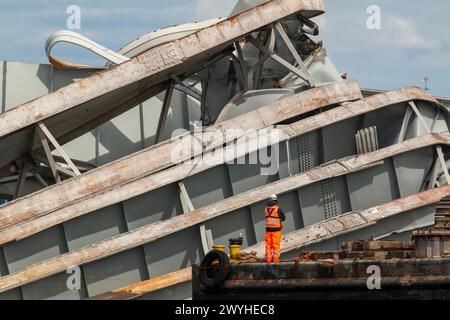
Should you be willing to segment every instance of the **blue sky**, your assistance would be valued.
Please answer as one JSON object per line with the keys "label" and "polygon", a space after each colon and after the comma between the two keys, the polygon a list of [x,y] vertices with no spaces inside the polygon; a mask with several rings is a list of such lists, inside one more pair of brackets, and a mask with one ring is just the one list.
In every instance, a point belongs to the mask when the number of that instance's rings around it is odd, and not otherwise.
{"label": "blue sky", "polygon": [[[411,0],[324,0],[327,12],[317,20],[321,28],[321,33],[317,38],[323,41],[329,55],[340,72],[348,72],[350,78],[358,80],[363,87],[389,89],[407,85],[423,85],[421,78],[426,74],[431,80],[430,85],[432,94],[443,96],[450,96],[450,20],[447,15],[450,10],[450,1],[446,0],[423,1]],[[81,7],[81,28],[80,33],[112,49],[116,50],[129,41],[152,30],[174,24],[227,15],[235,4],[235,0],[114,0],[107,1],[92,0],[0,0],[0,60],[8,60],[38,62],[46,62],[44,47],[46,38],[54,32],[66,28],[67,6],[75,4]],[[56,56],[75,62],[99,64],[96,58],[80,49],[65,46],[56,48]],[[369,5],[378,5],[381,10],[381,30],[368,30],[366,23],[368,16],[366,11]]]}

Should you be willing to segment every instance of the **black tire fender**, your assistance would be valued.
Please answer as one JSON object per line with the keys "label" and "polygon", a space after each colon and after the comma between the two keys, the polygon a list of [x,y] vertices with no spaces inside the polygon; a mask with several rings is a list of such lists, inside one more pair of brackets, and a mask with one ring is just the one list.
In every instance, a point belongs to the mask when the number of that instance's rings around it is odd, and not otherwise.
{"label": "black tire fender", "polygon": [[224,251],[212,250],[205,257],[200,264],[199,273],[200,283],[207,289],[214,289],[219,287],[225,280],[229,274],[229,260],[227,255]]}

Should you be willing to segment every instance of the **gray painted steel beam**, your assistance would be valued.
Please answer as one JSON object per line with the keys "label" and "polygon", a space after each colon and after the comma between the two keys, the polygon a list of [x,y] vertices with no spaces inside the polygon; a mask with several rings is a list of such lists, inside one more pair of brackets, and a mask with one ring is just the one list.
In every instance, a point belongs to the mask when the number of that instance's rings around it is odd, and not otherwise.
{"label": "gray painted steel beam", "polygon": [[250,90],[254,90],[258,89],[264,64],[272,53],[275,46],[275,34],[273,28],[268,34],[263,36],[263,39],[258,40],[265,42],[265,47],[263,44],[259,44],[254,38],[250,36],[250,41],[253,41],[257,43],[257,45],[265,49],[262,50],[260,49],[259,57],[257,61],[250,69],[248,73],[247,80],[247,86]]}
{"label": "gray painted steel beam", "polygon": [[48,141],[42,131],[38,129],[38,134],[44,151],[47,159],[47,162],[46,162],[42,160],[42,162],[43,162],[49,166],[52,172],[54,178],[56,182],[57,183],[61,182],[61,180],[56,163],[52,154],[51,151]]}
{"label": "gray painted steel beam", "polygon": [[308,82],[309,84],[308,76],[304,74],[301,70],[297,68],[275,53],[270,51],[259,43],[253,38],[251,37],[247,37],[248,41],[254,45],[256,47],[262,52],[270,57],[270,58],[278,63],[302,79]]}
{"label": "gray painted steel beam", "polygon": [[81,175],[80,171],[78,169],[74,164],[70,158],[60,145],[47,128],[42,122],[39,122],[38,125],[39,129],[52,144],[63,158],[64,160],[69,166],[76,175]]}
{"label": "gray painted steel beam", "polygon": [[305,65],[299,54],[292,43],[284,28],[280,22],[275,23],[275,27],[278,32],[291,53],[296,61],[300,69],[303,73],[303,77],[305,77],[307,82],[312,86],[316,85],[315,84],[312,79],[309,71]]}
{"label": "gray painted steel beam", "polygon": [[183,208],[184,213],[187,213],[195,210],[195,208],[190,198],[185,185],[183,181],[181,181],[177,184],[179,185],[180,198]]}
{"label": "gray painted steel beam", "polygon": [[242,70],[243,75],[244,79],[244,90],[248,90],[247,82],[248,72],[244,57],[242,50],[241,44],[239,42],[235,42],[235,46],[238,60],[239,60],[239,64]]}
{"label": "gray painted steel beam", "polygon": [[34,173],[33,174],[37,181],[39,181],[44,187],[48,187],[49,186],[48,184],[39,173],[36,172]]}
{"label": "gray painted steel beam", "polygon": [[[437,146],[436,148],[439,161],[440,161],[441,167],[444,172],[445,177],[448,185],[449,183],[450,185],[450,176],[444,156],[441,146]],[[410,101],[409,104],[410,106],[413,110],[416,116],[419,120],[419,121],[424,128],[426,132],[430,133],[432,129],[433,125],[429,128],[424,119],[422,115],[413,101]]]}
{"label": "gray painted steel beam", "polygon": [[433,163],[433,165],[428,183],[427,189],[431,189],[435,187],[436,185],[437,180],[440,168],[440,164],[439,159],[435,159]]}
{"label": "gray painted steel beam", "polygon": [[21,171],[20,171],[16,186],[15,194],[14,195],[14,199],[16,199],[21,196],[28,173],[30,166],[30,165],[29,161],[24,161],[23,165],[22,163]]}
{"label": "gray painted steel beam", "polygon": [[412,112],[410,108],[407,108],[405,113],[401,128],[400,133],[398,138],[397,143],[400,143],[404,141],[407,131],[408,126],[410,122],[412,114]]}
{"label": "gray painted steel beam", "polygon": [[7,79],[7,61],[3,61],[2,65],[1,74],[1,80],[2,78],[1,85],[1,96],[0,94],[1,100],[1,111],[2,113],[6,111],[6,99]]}
{"label": "gray painted steel beam", "polygon": [[165,128],[167,118],[172,99],[174,88],[175,85],[174,80],[171,80],[167,89],[165,95],[159,121],[158,124],[155,136],[154,144],[158,144],[160,141],[161,134]]}

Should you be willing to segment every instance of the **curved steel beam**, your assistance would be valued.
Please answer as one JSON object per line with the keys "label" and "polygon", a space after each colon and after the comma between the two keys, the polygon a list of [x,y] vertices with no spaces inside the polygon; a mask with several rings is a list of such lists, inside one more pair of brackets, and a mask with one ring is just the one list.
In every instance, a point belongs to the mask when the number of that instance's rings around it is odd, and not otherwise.
{"label": "curved steel beam", "polygon": [[[106,68],[110,67],[114,64],[120,64],[129,60],[130,58],[107,48],[82,35],[72,31],[63,30],[57,32],[49,37],[46,42],[45,49],[49,61],[55,68],[64,69],[91,69],[98,68],[94,66],[83,65],[57,59],[51,53],[53,47],[60,43],[69,43],[86,49],[107,60]],[[201,22],[193,23],[177,26],[155,31],[132,42],[124,47],[125,52],[133,51],[136,55],[152,48],[157,45],[157,40],[163,42],[165,38],[171,40],[180,38],[212,24],[222,21],[224,19],[213,19]],[[181,83],[174,88],[198,100],[200,95],[192,90],[182,87]]]}
{"label": "curved steel beam", "polygon": [[54,46],[62,42],[72,44],[84,48],[105,59],[115,64],[120,64],[129,60],[129,58],[105,47],[82,35],[72,31],[64,30],[63,31],[59,31],[49,37],[46,42],[45,47],[46,54],[51,64],[57,68],[68,68],[72,69],[87,68],[94,68],[96,67],[77,64],[57,59],[52,56],[51,52]]}
{"label": "curved steel beam", "polygon": [[[134,57],[163,43],[179,39],[224,20],[227,18],[215,18],[206,20],[172,26],[171,26],[153,31],[140,37],[139,38],[128,43],[118,51],[119,54],[129,58]],[[111,67],[112,63],[107,63],[106,67]]]}

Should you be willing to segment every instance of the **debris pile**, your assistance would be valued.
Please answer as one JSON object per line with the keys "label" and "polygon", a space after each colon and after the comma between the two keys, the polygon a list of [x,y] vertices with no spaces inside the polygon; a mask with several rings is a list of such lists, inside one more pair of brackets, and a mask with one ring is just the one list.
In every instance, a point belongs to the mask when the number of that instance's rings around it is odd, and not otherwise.
{"label": "debris pile", "polygon": [[231,263],[241,264],[242,263],[253,263],[262,262],[262,260],[258,258],[257,253],[254,251],[252,252],[247,253],[243,252],[241,253],[236,257],[230,260]]}
{"label": "debris pile", "polygon": [[417,258],[425,258],[450,257],[450,198],[447,197],[441,200],[437,205],[435,219],[435,224],[430,228],[426,228],[413,231],[413,237],[415,244],[415,254]]}
{"label": "debris pile", "polygon": [[411,241],[372,241],[359,240],[357,241],[347,241],[343,242],[341,251],[317,252],[309,252],[303,253],[292,261],[297,262],[305,262],[309,261],[322,262],[329,264],[341,260],[378,260],[401,259],[412,259],[415,255],[415,244]]}

